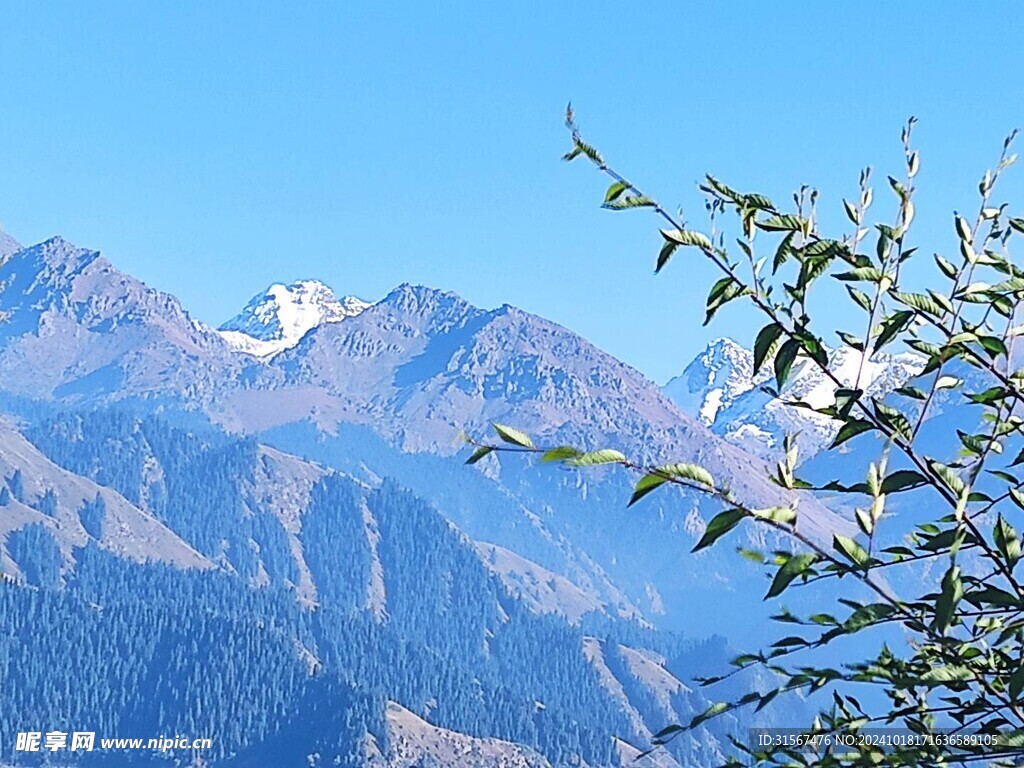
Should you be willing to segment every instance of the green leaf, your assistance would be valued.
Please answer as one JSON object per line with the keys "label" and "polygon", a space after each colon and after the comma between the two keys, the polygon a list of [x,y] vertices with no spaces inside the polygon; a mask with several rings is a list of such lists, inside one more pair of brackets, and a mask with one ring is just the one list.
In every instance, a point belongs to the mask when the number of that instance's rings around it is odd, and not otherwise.
{"label": "green leaf", "polygon": [[919,311],[939,317],[943,315],[946,310],[930,296],[916,293],[903,293],[897,292],[892,295],[899,301]]}
{"label": "green leaf", "polygon": [[927,479],[917,471],[913,470],[899,470],[886,477],[882,483],[881,488],[881,493],[896,493],[902,491],[919,487],[927,483]]}
{"label": "green leaf", "polygon": [[474,464],[492,452],[495,448],[488,446],[481,446],[475,450],[465,463],[469,465]]}
{"label": "green leaf", "polygon": [[992,387],[980,393],[965,393],[965,396],[974,403],[990,405],[1015,395],[1011,390],[1001,387]]}
{"label": "green leaf", "polygon": [[875,267],[858,267],[853,270],[835,275],[835,279],[846,282],[865,282],[880,283],[885,276],[883,271]]}
{"label": "green leaf", "polygon": [[799,333],[799,339],[804,353],[817,363],[820,367],[825,368],[828,364],[828,355],[824,347],[819,339],[807,332]]}
{"label": "green leaf", "polygon": [[691,729],[711,718],[729,709],[729,705],[724,702],[720,702],[713,705],[699,715],[693,718],[690,724]]}
{"label": "green leaf", "polygon": [[860,509],[855,509],[855,516],[858,526],[864,534],[869,536],[872,534],[874,527],[874,521],[871,516],[867,511]]}
{"label": "green leaf", "polygon": [[1024,495],[1021,491],[1016,488],[1009,488],[1008,491],[1010,495],[1011,499],[1019,508],[1024,509]]}
{"label": "green leaf", "polygon": [[595,451],[584,453],[574,458],[567,460],[566,464],[577,467],[582,466],[588,466],[615,463],[622,463],[626,461],[626,456],[617,450],[609,449],[604,449]]}
{"label": "green leaf", "polygon": [[672,241],[666,241],[660,250],[656,264],[655,274],[658,274],[668,262],[675,251],[679,247],[679,243]]}
{"label": "green leaf", "polygon": [[802,232],[807,222],[803,219],[797,216],[788,214],[784,215],[775,216],[757,223],[758,227],[766,231],[779,231]]}
{"label": "green leaf", "polygon": [[714,480],[712,475],[705,469],[698,465],[690,463],[679,463],[657,467],[656,472],[666,476],[689,480],[706,486],[710,488],[714,488]]}
{"label": "green leaf", "polygon": [[955,279],[957,272],[956,267],[946,259],[935,253],[934,258],[940,269],[947,278],[951,279]]}
{"label": "green leaf", "polygon": [[889,617],[895,612],[896,608],[884,603],[874,603],[858,606],[854,612],[843,624],[844,633],[852,634],[877,623]]}
{"label": "green leaf", "polygon": [[501,439],[505,442],[526,448],[534,448],[534,445],[530,437],[523,432],[508,426],[495,423],[492,426]]}
{"label": "green leaf", "polygon": [[755,708],[755,713],[760,711],[779,695],[782,689],[776,688],[762,695],[760,702]]}
{"label": "green leaf", "polygon": [[778,506],[763,509],[753,510],[754,515],[758,518],[786,525],[794,525],[797,519],[797,514],[796,510],[790,507]]}
{"label": "green leaf", "polygon": [[670,725],[664,728],[653,736],[652,739],[657,740],[661,740],[668,736],[683,730],[682,726],[673,724],[675,725]]}
{"label": "green leaf", "polygon": [[934,625],[940,633],[944,633],[951,624],[957,606],[963,596],[964,592],[960,576],[960,568],[952,564],[943,578],[941,593],[936,601]]}
{"label": "green leaf", "polygon": [[574,137],[575,150],[589,158],[593,163],[601,165],[605,162],[599,152],[593,147],[587,144],[578,138]]}
{"label": "green leaf", "polygon": [[610,185],[606,193],[604,201],[605,204],[613,202],[623,194],[629,187],[629,185],[621,181],[616,181]]}
{"label": "green leaf", "polygon": [[776,251],[773,261],[773,274],[777,273],[778,270],[785,262],[793,252],[792,243],[795,237],[795,233],[791,232],[783,237]]}
{"label": "green leaf", "polygon": [[881,325],[881,330],[875,341],[873,349],[876,352],[891,341],[910,324],[914,317],[914,313],[908,310],[894,312],[883,321]]}
{"label": "green leaf", "polygon": [[999,514],[997,520],[994,531],[994,540],[999,551],[1004,557],[1011,572],[1021,557],[1021,542],[1015,529]]}
{"label": "green leaf", "polygon": [[864,419],[852,418],[847,421],[840,429],[832,443],[830,448],[834,448],[862,433],[874,429],[874,425],[870,422]]}
{"label": "green leaf", "polygon": [[910,440],[911,427],[908,419],[901,411],[885,403],[874,401],[873,408],[876,419],[885,427],[903,437]]}
{"label": "green leaf", "polygon": [[566,153],[562,157],[563,161],[570,162],[583,153],[578,146],[574,146],[573,149]]}
{"label": "green leaf", "polygon": [[701,186],[702,190],[708,193],[714,192],[733,203],[738,203],[744,197],[739,193],[723,182],[709,175],[706,175],[707,187]]}
{"label": "green leaf", "polygon": [[757,564],[765,564],[767,560],[766,556],[762,553],[754,550],[738,547],[737,552],[746,559]]}
{"label": "green leaf", "polygon": [[847,291],[856,304],[866,311],[871,311],[871,299],[866,293],[853,286],[847,286]]}
{"label": "green leaf", "polygon": [[677,243],[679,245],[697,247],[706,250],[711,250],[713,246],[710,239],[702,233],[696,231],[684,230],[660,230],[663,237],[668,241]]}
{"label": "green leaf", "polygon": [[840,552],[856,565],[862,567],[866,565],[870,562],[870,557],[867,551],[858,543],[852,539],[841,535],[835,534],[833,540],[833,545],[836,550]]}
{"label": "green leaf", "polygon": [[925,392],[918,387],[910,386],[903,386],[894,390],[894,393],[917,400],[925,400],[927,396]]}
{"label": "green leaf", "polygon": [[952,468],[933,460],[929,462],[929,466],[949,489],[959,496],[963,491],[965,486],[963,481]]}
{"label": "green leaf", "polygon": [[929,685],[942,684],[950,682],[957,682],[970,680],[974,678],[974,673],[969,667],[962,665],[943,665],[945,666],[935,667],[930,669],[920,676],[920,681],[924,684]]}
{"label": "green leaf", "polygon": [[777,385],[780,391],[788,377],[793,364],[800,349],[800,343],[796,338],[791,338],[783,343],[775,357],[774,368],[776,376]]}
{"label": "green leaf", "polygon": [[660,474],[655,473],[651,473],[642,477],[636,484],[633,492],[627,506],[631,506],[648,494],[668,481],[666,477]]}
{"label": "green leaf", "polygon": [[789,556],[785,562],[779,569],[775,576],[765,597],[767,599],[777,596],[783,592],[796,578],[803,574],[817,562],[818,556],[812,553],[801,554]]}
{"label": "green leaf", "polygon": [[841,331],[836,331],[837,334],[846,345],[858,351],[864,351],[864,343],[857,337],[847,332]]}
{"label": "green leaf", "polygon": [[946,296],[931,289],[929,289],[928,294],[935,303],[946,312],[954,313],[954,308],[952,303]]}
{"label": "green leaf", "polygon": [[852,223],[859,225],[860,223],[860,215],[856,207],[848,201],[844,199],[843,202],[846,214]]}
{"label": "green leaf", "polygon": [[762,194],[750,193],[745,196],[743,201],[748,207],[767,211],[774,210],[774,205],[771,200]]}
{"label": "green leaf", "polygon": [[783,331],[782,325],[774,322],[767,325],[760,330],[755,341],[753,353],[754,357],[754,375],[758,372],[766,360],[772,353]]}
{"label": "green leaf", "polygon": [[991,586],[985,588],[965,595],[965,599],[978,606],[985,604],[1003,607],[1019,607],[1021,604],[1021,600],[1014,595],[1000,588]]}
{"label": "green leaf", "polygon": [[624,195],[611,202],[604,203],[602,207],[608,210],[616,211],[625,210],[642,207],[655,207],[657,202],[645,195]]}
{"label": "green leaf", "polygon": [[541,462],[549,462],[562,461],[580,456],[583,452],[578,449],[570,446],[557,446],[546,451],[541,457]]}
{"label": "green leaf", "polygon": [[716,282],[710,291],[707,302],[707,311],[704,325],[708,324],[715,314],[722,306],[736,298],[752,294],[751,289],[742,285],[731,277],[725,277]]}
{"label": "green leaf", "polygon": [[963,431],[958,429],[956,433],[967,453],[971,455],[982,455],[985,449],[986,438],[976,435],[971,435]]}
{"label": "green leaf", "polygon": [[707,306],[710,308],[716,304],[731,286],[737,283],[732,277],[727,276],[720,279],[715,282],[709,292],[707,302]]}
{"label": "green leaf", "polygon": [[1008,691],[1011,698],[1015,700],[1019,698],[1022,690],[1024,690],[1024,665],[1019,665],[1009,679]]}
{"label": "green leaf", "polygon": [[1009,292],[1018,293],[1024,291],[1024,278],[1016,277],[997,284],[993,286],[993,290],[1003,292]]}
{"label": "green leaf", "polygon": [[731,509],[720,513],[711,519],[707,526],[703,535],[691,552],[697,552],[709,546],[737,526],[746,515],[742,509]]}
{"label": "green leaf", "polygon": [[961,216],[955,216],[955,222],[956,230],[960,240],[969,242],[973,239],[973,235],[970,226],[966,220],[966,219]]}
{"label": "green leaf", "polygon": [[989,353],[990,357],[995,358],[1001,356],[1008,356],[1008,350],[1006,345],[999,337],[986,335],[978,337],[978,343]]}

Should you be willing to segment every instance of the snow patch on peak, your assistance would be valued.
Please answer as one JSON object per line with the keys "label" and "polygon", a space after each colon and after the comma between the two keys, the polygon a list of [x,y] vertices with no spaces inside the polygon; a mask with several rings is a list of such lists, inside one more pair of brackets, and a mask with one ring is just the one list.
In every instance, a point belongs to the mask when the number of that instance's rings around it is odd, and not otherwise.
{"label": "snow patch on peak", "polygon": [[290,284],[276,283],[252,298],[240,313],[220,327],[219,332],[226,341],[240,351],[259,357],[269,357],[283,350],[296,346],[309,331],[323,324],[338,322],[362,313],[370,304],[352,296],[338,298],[328,286],[317,280],[300,280]]}

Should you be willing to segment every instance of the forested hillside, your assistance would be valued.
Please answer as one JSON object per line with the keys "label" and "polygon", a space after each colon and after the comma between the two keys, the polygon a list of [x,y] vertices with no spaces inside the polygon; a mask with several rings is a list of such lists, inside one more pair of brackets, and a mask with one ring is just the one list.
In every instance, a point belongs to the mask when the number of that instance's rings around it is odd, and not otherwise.
{"label": "forested hillside", "polygon": [[[539,614],[513,595],[483,561],[480,549],[430,506],[388,480],[374,488],[258,445],[212,431],[197,433],[122,412],[53,415],[26,429],[32,441],[63,468],[112,488],[166,525],[218,566],[214,571],[132,562],[100,549],[94,540],[63,555],[49,529],[35,523],[9,534],[5,551],[19,571],[0,591],[0,656],[5,685],[0,691],[0,743],[9,746],[16,731],[55,727],[112,734],[215,736],[211,762],[247,765],[306,765],[306,755],[317,753],[319,764],[361,765],[372,751],[387,755],[390,738],[384,715],[389,699],[441,727],[475,737],[492,737],[534,747],[553,764],[616,765],[621,757],[617,738],[641,745],[668,722],[703,710],[709,703],[676,679],[670,669],[698,647],[683,639],[598,612],[573,625],[557,614]],[[733,722],[675,749],[681,764],[716,756]],[[83,511],[83,525],[94,535],[106,525],[101,505]],[[91,758],[97,766],[117,764],[110,754]],[[17,495],[18,479],[8,477],[5,489]],[[599,664],[592,655],[595,642],[605,649]],[[637,659],[650,659],[651,671],[637,668]]]}

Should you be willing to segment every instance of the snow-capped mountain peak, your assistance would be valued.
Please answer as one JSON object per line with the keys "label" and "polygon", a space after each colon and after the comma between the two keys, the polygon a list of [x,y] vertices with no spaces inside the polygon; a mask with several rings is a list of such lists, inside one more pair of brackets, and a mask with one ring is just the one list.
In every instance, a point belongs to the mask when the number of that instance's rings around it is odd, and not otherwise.
{"label": "snow-capped mountain peak", "polygon": [[711,342],[706,349],[689,364],[681,375],[674,378],[666,384],[664,391],[681,409],[699,419],[708,427],[714,423],[720,410],[727,407],[738,397],[754,387],[753,372],[753,354],[731,339],[723,337]]}
{"label": "snow-capped mountain peak", "polygon": [[[714,432],[749,452],[771,460],[781,448],[785,434],[796,435],[803,459],[809,458],[833,438],[838,424],[827,416],[787,405],[782,401],[799,400],[819,409],[834,402],[836,385],[814,364],[805,360],[798,362],[784,388],[782,399],[776,399],[762,389],[762,385],[771,382],[773,374],[770,362],[753,375],[753,353],[729,339],[716,339],[685,368],[682,374],[668,382],[663,390],[683,411],[702,420]],[[883,397],[920,373],[924,361],[916,355],[878,353],[862,361],[863,353],[847,347],[829,350],[829,371],[847,387],[856,383],[870,395]]]}
{"label": "snow-capped mountain peak", "polygon": [[357,315],[371,305],[353,296],[338,298],[328,286],[317,280],[300,280],[290,284],[276,283],[252,298],[240,313],[219,327],[222,337],[238,350],[260,357],[268,357],[298,344],[305,334],[322,324],[338,322]]}

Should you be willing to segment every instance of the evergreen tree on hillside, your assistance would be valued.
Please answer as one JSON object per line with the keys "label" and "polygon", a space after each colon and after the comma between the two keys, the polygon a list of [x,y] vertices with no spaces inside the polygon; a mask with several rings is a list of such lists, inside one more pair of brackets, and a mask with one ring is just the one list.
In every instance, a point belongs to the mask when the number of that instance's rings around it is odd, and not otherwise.
{"label": "evergreen tree on hillside", "polygon": [[6,479],[6,485],[13,497],[20,502],[25,503],[25,493],[23,476],[20,469],[15,469],[12,475]]}

